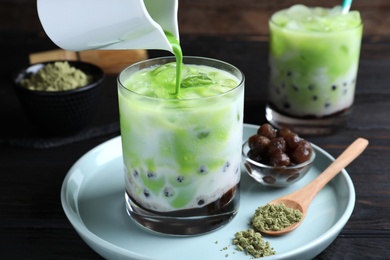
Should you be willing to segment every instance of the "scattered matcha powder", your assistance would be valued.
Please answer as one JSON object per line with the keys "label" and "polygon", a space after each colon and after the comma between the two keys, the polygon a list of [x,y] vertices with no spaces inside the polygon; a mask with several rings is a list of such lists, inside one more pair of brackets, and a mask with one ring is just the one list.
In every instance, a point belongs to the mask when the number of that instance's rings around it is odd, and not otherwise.
{"label": "scattered matcha powder", "polygon": [[256,211],[252,219],[252,225],[259,231],[268,231],[266,230],[278,231],[283,229],[295,223],[299,222],[302,218],[302,214],[299,210],[295,210],[286,206],[286,205],[282,203],[276,205],[272,204],[268,204],[264,206],[259,207]]}
{"label": "scattered matcha powder", "polygon": [[278,231],[300,221],[303,215],[299,210],[295,210],[286,206],[286,205],[282,203],[277,205],[269,204],[257,208],[251,222],[254,229],[252,228],[242,231],[236,233],[233,243],[238,251],[243,251],[246,255],[251,255],[255,258],[259,258],[276,254],[276,251],[270,246],[269,242],[263,240],[263,238],[260,232],[262,231],[271,230]]}
{"label": "scattered matcha powder", "polygon": [[44,91],[58,91],[69,90],[88,85],[90,81],[90,77],[80,70],[73,67],[67,62],[59,62],[49,63],[29,78],[23,79],[19,82],[22,86],[31,90]]}
{"label": "scattered matcha powder", "polygon": [[233,242],[236,246],[238,251],[244,251],[247,255],[249,254],[256,258],[273,255],[276,253],[272,247],[271,249],[269,242],[264,242],[263,238],[259,232],[257,232],[253,229],[250,229],[242,231],[236,233]]}

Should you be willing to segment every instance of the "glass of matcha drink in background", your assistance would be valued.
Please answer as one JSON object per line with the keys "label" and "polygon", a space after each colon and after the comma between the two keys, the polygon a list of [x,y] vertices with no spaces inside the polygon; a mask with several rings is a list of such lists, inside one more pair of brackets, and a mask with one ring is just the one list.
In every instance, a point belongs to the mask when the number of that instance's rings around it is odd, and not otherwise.
{"label": "glass of matcha drink in background", "polygon": [[179,89],[176,88],[176,65],[174,57],[164,57],[145,61],[129,66],[121,72],[118,78],[118,92],[123,156],[125,168],[126,210],[135,222],[148,229],[160,233],[176,235],[191,235],[209,232],[225,225],[236,215],[239,205],[240,166],[243,123],[244,76],[236,67],[221,61],[199,57],[184,57],[181,72],[181,81]]}
{"label": "glass of matcha drink in background", "polygon": [[327,8],[316,7],[312,8],[301,5],[295,5],[290,8],[276,12],[269,21],[270,37],[270,67],[271,71],[266,116],[267,120],[275,126],[279,128],[287,127],[298,133],[307,135],[328,134],[332,133],[345,125],[346,119],[352,108],[354,97],[362,35],[362,22],[358,11],[351,11],[346,14],[342,14],[341,7]]}

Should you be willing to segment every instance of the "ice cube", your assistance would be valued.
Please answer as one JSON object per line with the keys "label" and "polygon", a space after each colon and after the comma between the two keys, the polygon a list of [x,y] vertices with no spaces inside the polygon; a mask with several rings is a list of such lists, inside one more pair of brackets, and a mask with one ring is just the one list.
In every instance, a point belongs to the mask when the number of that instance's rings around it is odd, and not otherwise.
{"label": "ice cube", "polygon": [[297,21],[293,20],[291,21],[289,21],[286,25],[285,27],[292,30],[296,30],[300,28],[301,28],[301,27]]}
{"label": "ice cube", "polygon": [[297,21],[305,20],[312,15],[312,13],[309,7],[299,4],[298,5],[294,5],[287,10],[287,15],[291,17],[293,19]]}
{"label": "ice cube", "polygon": [[182,79],[181,83],[181,87],[184,88],[195,87],[206,86],[212,84],[213,84],[213,80],[209,78],[206,74],[201,73],[201,74],[185,77],[187,78]]}
{"label": "ice cube", "polygon": [[359,26],[357,25],[361,24],[361,17],[359,12],[357,11],[350,11],[349,13],[345,15],[346,17],[347,22],[346,20],[346,22],[351,26]]}
{"label": "ice cube", "polygon": [[312,10],[312,14],[317,17],[322,17],[327,15],[327,13],[326,9],[325,9],[321,7],[314,7]]}
{"label": "ice cube", "polygon": [[276,13],[276,14],[272,16],[272,21],[276,24],[283,27],[284,26],[287,24],[289,19],[283,14],[279,13]]}
{"label": "ice cube", "polygon": [[342,7],[340,6],[336,6],[332,8],[329,12],[329,16],[337,16],[342,14]]}
{"label": "ice cube", "polygon": [[176,67],[176,64],[173,62],[169,63],[167,63],[162,65],[155,68],[152,72],[153,75],[156,75],[163,71],[167,69],[174,68]]}

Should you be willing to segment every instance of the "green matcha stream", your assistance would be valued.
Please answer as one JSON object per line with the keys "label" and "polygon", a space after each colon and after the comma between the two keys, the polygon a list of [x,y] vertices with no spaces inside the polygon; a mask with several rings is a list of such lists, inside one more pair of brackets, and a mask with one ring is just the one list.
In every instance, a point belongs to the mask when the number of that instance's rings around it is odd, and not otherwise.
{"label": "green matcha stream", "polygon": [[183,59],[182,50],[180,44],[178,40],[172,33],[165,31],[165,34],[172,47],[176,60],[176,80],[175,91],[174,93],[175,97],[178,97],[180,90],[182,63]]}

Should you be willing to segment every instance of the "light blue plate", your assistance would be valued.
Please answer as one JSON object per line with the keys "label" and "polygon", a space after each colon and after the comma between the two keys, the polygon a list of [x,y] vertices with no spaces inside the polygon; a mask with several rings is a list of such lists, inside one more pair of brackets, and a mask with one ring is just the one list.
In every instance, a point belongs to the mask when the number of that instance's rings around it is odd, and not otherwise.
{"label": "light blue plate", "polygon": [[[132,259],[143,260],[148,259],[161,260],[184,259],[188,260],[229,259],[251,259],[251,256],[235,250],[232,240],[237,231],[249,229],[249,222],[256,208],[280,196],[293,192],[312,180],[334,160],[329,154],[314,145],[317,155],[313,167],[301,181],[289,187],[283,188],[268,188],[257,183],[242,170],[241,203],[239,212],[232,222],[221,229],[205,235],[190,237],[176,237],[153,234],[142,229],[129,218],[125,210],[123,169],[120,137],[116,137],[98,146],[87,153],[77,161],[68,173],[63,183],[61,194],[61,201],[67,217],[78,233],[89,246],[106,259]],[[278,253],[265,259],[311,259],[320,253],[332,243],[344,226],[352,213],[355,202],[355,192],[353,184],[347,172],[343,170],[315,197],[301,226],[291,233],[280,237],[264,237]],[[255,133],[258,127],[254,125],[244,125],[244,140]]]}

